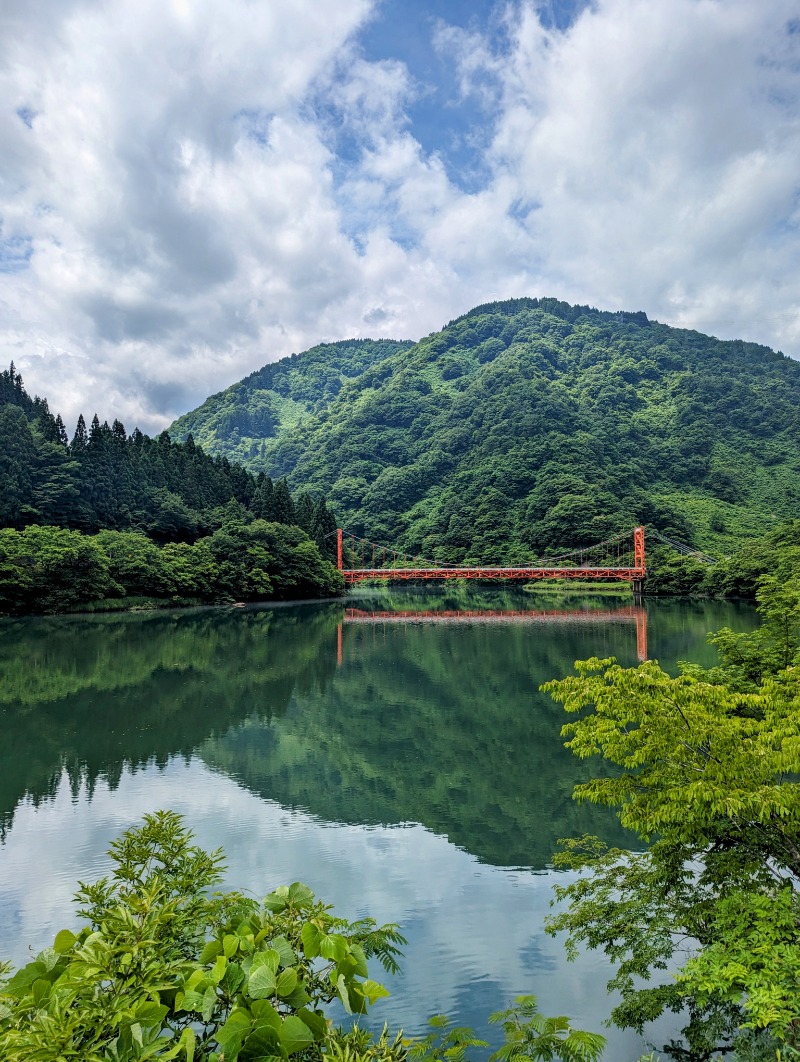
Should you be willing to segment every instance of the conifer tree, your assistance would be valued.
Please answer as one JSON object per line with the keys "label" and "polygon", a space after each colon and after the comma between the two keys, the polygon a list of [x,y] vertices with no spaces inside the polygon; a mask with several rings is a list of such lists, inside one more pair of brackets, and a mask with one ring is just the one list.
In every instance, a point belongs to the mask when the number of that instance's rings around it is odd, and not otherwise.
{"label": "conifer tree", "polygon": [[275,520],[273,501],[274,501],[274,487],[273,482],[270,477],[261,474],[261,482],[258,484],[253,498],[252,507],[254,514],[258,517],[265,520],[271,521]]}
{"label": "conifer tree", "polygon": [[327,559],[336,562],[336,542],[334,533],[337,529],[337,523],[332,513],[328,510],[325,498],[321,497],[315,509],[312,526],[312,535],[322,555]]}
{"label": "conifer tree", "polygon": [[296,524],[313,537],[313,531],[315,508],[314,503],[310,495],[304,491],[299,496],[296,503],[295,520]]}
{"label": "conifer tree", "polygon": [[273,494],[273,502],[274,520],[281,523],[288,524],[294,524],[296,521],[295,508],[285,476],[274,485]]}
{"label": "conifer tree", "polygon": [[32,469],[35,462],[36,447],[28,422],[22,410],[15,405],[8,404],[0,408],[0,482],[2,486],[0,493],[0,526],[20,528],[38,515],[32,504]]}
{"label": "conifer tree", "polygon": [[85,450],[88,444],[88,436],[85,422],[83,414],[79,414],[75,432],[71,445],[73,453],[80,453]]}
{"label": "conifer tree", "polygon": [[55,418],[55,423],[58,443],[66,447],[68,444],[68,438],[65,426],[60,414],[57,414]]}

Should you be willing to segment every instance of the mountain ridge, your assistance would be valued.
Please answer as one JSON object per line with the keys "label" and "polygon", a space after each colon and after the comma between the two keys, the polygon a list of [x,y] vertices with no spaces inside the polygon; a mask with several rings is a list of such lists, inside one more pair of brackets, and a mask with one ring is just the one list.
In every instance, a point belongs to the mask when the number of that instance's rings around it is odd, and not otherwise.
{"label": "mountain ridge", "polygon": [[[176,421],[169,431],[179,440],[192,433],[204,449],[240,460],[249,467],[325,490],[345,527],[439,561],[513,562],[554,545],[590,543],[641,521],[710,549],[728,549],[795,513],[800,496],[800,364],[760,344],[716,338],[650,321],[644,312],[612,312],[545,299],[523,298],[479,305],[418,342],[354,340],[320,346],[263,368]],[[242,436],[225,427],[223,414],[244,417],[265,406],[278,408],[281,401],[300,405],[300,416],[277,418],[270,435]]]}

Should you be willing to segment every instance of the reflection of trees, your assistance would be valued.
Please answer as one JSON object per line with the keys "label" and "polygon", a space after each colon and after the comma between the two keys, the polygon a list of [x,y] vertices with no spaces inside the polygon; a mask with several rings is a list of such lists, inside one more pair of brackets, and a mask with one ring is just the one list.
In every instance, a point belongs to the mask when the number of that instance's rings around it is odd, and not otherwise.
{"label": "reflection of trees", "polygon": [[114,789],[124,769],[151,763],[164,764],[172,755],[189,755],[209,736],[223,733],[253,714],[264,720],[284,712],[294,692],[325,685],[336,664],[328,651],[342,607],[330,606],[270,610],[200,611],[152,615],[45,619],[3,623],[0,627],[0,668],[4,677],[0,697],[0,715],[4,734],[0,791],[0,822],[7,826],[19,800],[26,795],[35,802],[52,795],[65,769],[75,790],[84,782],[91,792],[101,777]]}
{"label": "reflection of trees", "polygon": [[[617,655],[623,663],[635,663],[635,639],[629,624],[424,626],[344,625],[342,667],[337,669],[337,627],[345,612],[341,603],[258,610],[210,610],[152,615],[30,620],[0,624],[0,721],[4,736],[0,782],[0,815],[6,824],[24,795],[36,801],[52,795],[65,768],[76,790],[84,782],[91,791],[99,778],[115,786],[124,769],[195,753],[257,793],[289,807],[301,807],[325,820],[358,823],[420,822],[487,861],[500,865],[545,865],[558,837],[588,830],[620,842],[613,818],[603,810],[574,805],[572,786],[594,769],[565,753],[559,733],[563,720],[561,709],[536,692],[540,681],[567,673],[577,657]],[[705,603],[690,607],[659,605],[650,616],[651,644],[669,649],[669,658],[697,656],[706,631],[724,622],[737,624],[731,606]],[[423,596],[426,608],[541,607],[522,591],[450,587]],[[374,607],[410,607],[422,594],[393,592],[373,598]]]}
{"label": "reflection of trees", "polygon": [[364,624],[344,626],[343,664],[323,696],[316,693],[297,699],[290,716],[270,725],[249,727],[208,742],[202,751],[206,761],[244,780],[249,787],[286,805],[303,807],[327,820],[374,823],[419,822],[494,865],[545,865],[551,858],[558,837],[586,831],[601,832],[623,844],[615,819],[603,809],[576,806],[571,797],[573,787],[588,771],[565,751],[559,734],[564,713],[536,688],[549,675],[563,674],[578,655],[591,655],[602,639],[604,652],[635,657],[635,638],[630,630],[599,627],[576,628],[566,623],[552,627],[470,625],[466,626]]}

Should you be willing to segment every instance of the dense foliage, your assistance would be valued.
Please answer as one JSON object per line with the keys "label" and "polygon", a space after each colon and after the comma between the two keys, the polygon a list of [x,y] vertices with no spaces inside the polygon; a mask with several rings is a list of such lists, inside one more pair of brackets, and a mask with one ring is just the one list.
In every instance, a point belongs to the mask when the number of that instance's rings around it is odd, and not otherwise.
{"label": "dense foliage", "polygon": [[[325,491],[347,529],[438,561],[512,562],[558,546],[590,544],[642,522],[719,555],[795,513],[800,495],[800,364],[755,343],[729,342],[648,321],[644,314],[608,313],[547,299],[518,299],[479,307],[416,344],[383,351],[367,343],[333,344],[267,367],[178,420],[171,430],[177,440],[193,433],[211,453],[234,453],[253,468]],[[262,432],[250,412],[264,407],[281,411]],[[227,425],[231,417],[242,419],[237,436]]]}
{"label": "dense foliage", "polygon": [[[284,1062],[293,1057],[304,1062],[403,1062],[407,1058],[428,1062],[463,1059],[466,1048],[483,1044],[467,1029],[448,1029],[446,1019],[438,1018],[431,1036],[415,1044],[384,1031],[378,1040],[357,1026],[334,1028],[324,1009],[336,999],[348,1014],[360,1014],[388,992],[368,976],[367,959],[376,958],[388,971],[396,970],[403,938],[394,924],[379,926],[370,917],[351,922],[336,916],[301,883],[278,887],[260,902],[238,893],[209,893],[221,878],[221,853],[209,854],[191,843],[191,836],[175,813],[158,811],[112,844],[113,874],[78,891],[79,914],[88,924],[77,933],[62,929],[52,946],[0,984],[0,1051],[5,1062],[140,1062],[151,1059],[203,1062]],[[594,1062],[605,1044],[602,1036],[573,1029],[566,1017],[546,1018],[537,1011],[535,997],[521,996],[512,1007],[491,1017],[503,1026],[507,1043],[491,1059]]]}
{"label": "dense foliage", "polygon": [[224,458],[210,458],[190,439],[174,445],[166,431],[154,440],[135,430],[129,437],[121,423],[101,424],[95,415],[88,432],[81,416],[71,444],[60,417],[51,415],[46,401],[28,395],[13,365],[0,376],[0,612],[62,611],[100,599],[137,598],[208,601],[339,594],[344,585],[328,561],[335,556],[334,521],[324,497],[303,492],[293,498],[284,479],[275,483],[262,473],[257,477]]}
{"label": "dense foliage", "polygon": [[647,593],[684,595],[699,594],[728,597],[754,598],[760,582],[768,576],[785,582],[800,576],[800,519],[783,522],[767,533],[745,541],[729,555],[717,557],[715,564],[705,563],[696,557],[681,555],[664,546],[648,547],[648,570]]}
{"label": "dense foliage", "polygon": [[102,531],[93,536],[62,528],[31,526],[20,532],[10,529],[0,529],[0,613],[10,614],[31,612],[50,613],[79,610],[89,604],[132,606],[144,601],[185,602],[251,601],[268,599],[331,596],[343,593],[344,581],[333,565],[322,558],[316,545],[300,528],[257,519],[246,523],[231,518],[212,534],[194,543],[168,543],[159,547],[139,531]]}
{"label": "dense foliage", "polygon": [[550,930],[567,930],[572,950],[581,942],[605,950],[618,967],[611,984],[622,996],[612,1015],[617,1024],[638,1029],[667,1010],[684,1012],[686,1047],[674,1043],[667,1048],[673,1057],[703,1060],[717,1057],[717,1049],[757,1036],[773,1058],[776,1042],[800,1048],[800,787],[796,781],[800,768],[800,580],[787,584],[773,579],[763,583],[759,595],[764,624],[751,635],[722,630],[714,638],[723,663],[708,671],[689,665],[676,679],[651,662],[625,670],[614,661],[593,659],[576,665],[578,674],[545,686],[569,712],[584,714],[562,730],[578,757],[599,756],[622,769],[617,776],[597,778],[576,788],[577,798],[618,808],[621,823],[652,845],[641,855],[608,848],[594,837],[568,842],[560,864],[588,869],[590,873],[556,891],[569,905],[551,920]]}

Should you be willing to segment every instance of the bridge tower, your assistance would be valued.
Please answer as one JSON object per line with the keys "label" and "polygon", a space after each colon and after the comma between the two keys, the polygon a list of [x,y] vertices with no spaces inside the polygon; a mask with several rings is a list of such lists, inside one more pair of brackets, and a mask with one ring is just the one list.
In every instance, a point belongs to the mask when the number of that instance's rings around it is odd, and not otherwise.
{"label": "bridge tower", "polygon": [[634,529],[634,568],[638,576],[632,580],[632,588],[635,595],[640,595],[643,593],[646,574],[645,541],[645,530],[643,526],[639,526]]}

